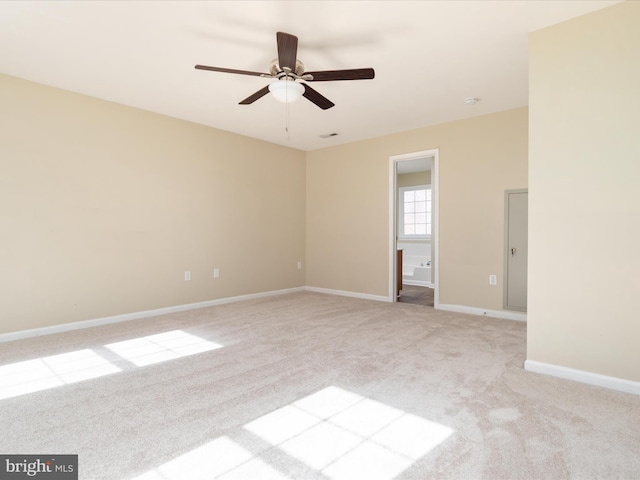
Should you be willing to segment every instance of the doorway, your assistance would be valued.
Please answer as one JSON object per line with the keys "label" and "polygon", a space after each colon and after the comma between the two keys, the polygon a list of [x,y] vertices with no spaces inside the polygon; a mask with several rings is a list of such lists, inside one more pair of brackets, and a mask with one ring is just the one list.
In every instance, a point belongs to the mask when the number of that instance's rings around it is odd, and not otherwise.
{"label": "doorway", "polygon": [[[411,287],[412,291],[416,285],[431,289],[432,303],[435,308],[439,308],[439,177],[439,149],[433,149],[389,157],[389,288],[389,301],[397,302],[403,275],[401,258],[405,257],[411,264],[409,270],[414,268],[421,276],[429,270],[429,278],[416,280]],[[423,238],[430,240],[427,258],[422,258],[418,255],[412,255],[419,252],[413,251],[414,245],[421,243],[403,236],[399,230],[399,204],[398,193],[399,187],[398,174],[417,172],[424,167],[426,161],[430,169],[430,183],[429,187],[430,203],[430,233]],[[408,260],[404,253],[405,247],[410,254]],[[399,241],[403,247],[399,253]],[[405,263],[405,271],[408,270]]]}
{"label": "doorway", "polygon": [[505,247],[503,309],[527,312],[527,280],[528,238],[528,191],[523,189],[505,191]]}

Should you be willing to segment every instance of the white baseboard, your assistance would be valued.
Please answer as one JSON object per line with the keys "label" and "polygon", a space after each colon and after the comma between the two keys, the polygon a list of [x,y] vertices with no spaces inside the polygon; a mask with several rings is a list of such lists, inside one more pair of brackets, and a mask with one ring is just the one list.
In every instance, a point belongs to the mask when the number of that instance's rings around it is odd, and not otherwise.
{"label": "white baseboard", "polygon": [[482,316],[486,316],[496,318],[520,321],[527,321],[527,314],[519,312],[500,310],[492,310],[475,307],[461,305],[445,304],[440,303],[436,308],[438,309],[460,313],[464,313]]}
{"label": "white baseboard", "polygon": [[612,377],[595,373],[570,368],[531,360],[526,360],[524,364],[525,370],[536,373],[548,375],[578,382],[637,395],[640,395],[640,382],[632,381],[616,377]]}
{"label": "white baseboard", "polygon": [[[33,337],[58,333],[150,317],[235,302],[302,291],[306,291],[385,302],[392,302],[390,297],[315,287],[297,287],[295,288],[224,298],[195,303],[142,311],[75,322],[8,333],[0,334],[0,343]],[[489,310],[459,305],[439,304],[438,309],[464,313],[508,319],[526,321],[526,314],[513,312]]]}
{"label": "white baseboard", "polygon": [[305,287],[292,288],[274,291],[230,297],[195,303],[149,310],[87,320],[51,326],[0,334],[0,343],[12,341],[27,338],[52,334],[99,326],[161,315],[219,305],[247,300],[296,292],[305,290]]}
{"label": "white baseboard", "polygon": [[306,291],[333,295],[344,296],[363,299],[372,300],[378,301],[391,302],[390,298],[386,296],[381,296],[354,292],[330,289],[314,287],[305,287]]}

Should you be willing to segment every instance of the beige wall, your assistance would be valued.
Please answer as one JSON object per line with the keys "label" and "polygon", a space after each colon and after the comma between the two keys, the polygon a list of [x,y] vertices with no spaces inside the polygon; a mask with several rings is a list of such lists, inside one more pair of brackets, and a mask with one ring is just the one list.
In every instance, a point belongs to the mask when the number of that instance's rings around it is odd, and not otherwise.
{"label": "beige wall", "polygon": [[[297,261],[305,258],[305,158],[303,152],[5,76],[0,76],[0,311],[0,333],[305,285],[304,270],[297,270]],[[184,282],[184,270],[192,271],[192,281]],[[213,280],[213,267],[220,268],[220,279]]]}
{"label": "beige wall", "polygon": [[[0,92],[2,129],[0,147],[2,167],[0,198],[2,229],[0,288],[3,292],[0,333],[304,285],[386,297],[388,293],[389,156],[439,147],[441,200],[441,303],[501,310],[502,286],[489,287],[487,275],[503,272],[503,190],[527,187],[527,108],[523,108],[311,152],[303,152],[8,77],[1,76]],[[221,268],[221,279],[212,279],[213,267]],[[296,270],[297,260],[306,260],[305,270]],[[183,281],[185,269],[192,272],[192,282]]]}
{"label": "beige wall", "polygon": [[530,36],[530,115],[529,274],[528,359],[640,382],[640,325],[637,300],[640,289],[640,253],[638,249],[640,234],[640,20],[640,2],[626,2],[534,33]]}
{"label": "beige wall", "polygon": [[[527,188],[527,108],[508,111],[377,138],[307,153],[307,286],[341,290],[386,297],[388,293],[389,217],[389,156],[440,148],[440,303],[502,310],[503,233],[504,229],[504,189]],[[488,286],[489,274],[498,274],[498,287]]]}

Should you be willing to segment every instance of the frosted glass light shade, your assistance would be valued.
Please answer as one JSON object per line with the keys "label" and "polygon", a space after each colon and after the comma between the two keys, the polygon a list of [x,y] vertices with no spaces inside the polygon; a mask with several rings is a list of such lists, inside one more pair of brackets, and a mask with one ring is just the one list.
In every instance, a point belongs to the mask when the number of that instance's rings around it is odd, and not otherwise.
{"label": "frosted glass light shade", "polygon": [[280,102],[289,103],[296,101],[303,95],[304,91],[303,85],[291,80],[278,80],[278,81],[271,83],[268,88],[274,98]]}

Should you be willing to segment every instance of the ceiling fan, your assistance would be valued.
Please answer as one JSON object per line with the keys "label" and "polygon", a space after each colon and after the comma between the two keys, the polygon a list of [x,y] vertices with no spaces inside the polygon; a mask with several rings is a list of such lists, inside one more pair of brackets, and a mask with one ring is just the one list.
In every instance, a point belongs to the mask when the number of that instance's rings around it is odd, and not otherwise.
{"label": "ceiling fan", "polygon": [[374,68],[334,70],[306,72],[303,64],[297,57],[298,38],[291,34],[278,31],[276,35],[278,57],[271,62],[270,73],[265,73],[201,65],[195,65],[196,69],[255,76],[278,79],[276,82],[264,87],[240,102],[238,104],[246,105],[254,102],[270,92],[278,100],[289,103],[303,96],[322,109],[332,108],[335,104],[309,86],[306,82],[373,79],[375,75]]}

